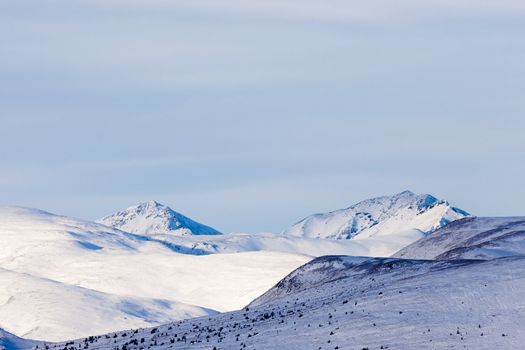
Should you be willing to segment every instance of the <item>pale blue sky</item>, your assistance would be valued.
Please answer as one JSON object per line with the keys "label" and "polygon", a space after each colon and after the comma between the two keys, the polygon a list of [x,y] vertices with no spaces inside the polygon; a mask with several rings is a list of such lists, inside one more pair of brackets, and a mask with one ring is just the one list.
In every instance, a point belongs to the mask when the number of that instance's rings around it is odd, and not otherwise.
{"label": "pale blue sky", "polygon": [[368,197],[408,190],[435,194],[477,215],[525,215],[525,4],[522,0],[452,1],[381,0],[361,1],[312,0],[220,1],[99,0],[0,1],[0,204],[32,206],[67,215],[93,219],[145,200],[154,199],[222,231],[280,231],[308,214],[341,208]]}

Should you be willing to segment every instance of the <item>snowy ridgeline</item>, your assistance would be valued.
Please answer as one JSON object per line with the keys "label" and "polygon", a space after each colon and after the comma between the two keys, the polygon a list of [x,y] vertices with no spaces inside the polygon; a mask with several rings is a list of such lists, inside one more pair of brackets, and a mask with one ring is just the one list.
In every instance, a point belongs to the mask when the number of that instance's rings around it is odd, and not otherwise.
{"label": "snowy ridgeline", "polygon": [[522,300],[525,286],[525,257],[502,258],[488,261],[427,261],[390,259],[337,257],[319,257],[295,271],[243,310],[172,323],[157,327],[119,332],[56,344],[39,344],[38,349],[270,349],[462,349],[520,349],[525,339],[525,305]]}
{"label": "snowy ridgeline", "polygon": [[[306,218],[284,231],[283,235],[289,237],[316,238],[324,238],[340,240],[354,239],[365,240],[373,237],[378,239],[393,240],[399,237],[404,240],[407,233],[414,240],[430,233],[456,220],[471,216],[467,212],[452,206],[445,200],[440,200],[428,194],[415,194],[409,191],[405,191],[394,195],[380,197],[364,200],[347,208],[326,213],[313,215]],[[128,232],[145,235],[158,235],[177,236],[220,235],[218,231],[210,227],[196,222],[166,206],[154,201],[149,201],[126,209],[98,220],[99,223]],[[217,253],[212,249],[204,250],[208,252]],[[216,238],[214,242],[220,242],[220,238]]]}
{"label": "snowy ridgeline", "polygon": [[[161,242],[178,253],[199,255],[253,251],[275,251],[316,256],[335,254],[370,256],[388,256],[409,244],[452,222],[470,216],[465,211],[451,206],[447,201],[438,199],[428,194],[414,194],[408,190],[395,195],[379,197],[362,201],[348,208],[322,214],[313,215],[301,221],[279,235],[267,233],[263,234],[235,233],[222,235],[216,230],[192,220],[166,206],[153,201],[145,202],[101,219],[97,222],[125,231],[146,236],[151,240]],[[323,241],[318,238],[328,238]]]}
{"label": "snowy ridgeline", "polygon": [[419,240],[397,252],[394,256],[399,258],[422,259],[490,259],[500,257],[525,254],[525,217],[483,217],[481,218],[467,218],[454,222],[431,235]]}
{"label": "snowy ridgeline", "polygon": [[347,239],[353,238],[358,239],[365,239],[376,236],[395,236],[409,230],[418,230],[422,235],[426,235],[456,220],[470,216],[467,212],[452,206],[445,200],[440,200],[428,194],[415,194],[409,191],[405,191],[395,195],[379,197],[362,201],[347,208],[325,213],[312,215],[302,220],[283,232],[285,235],[316,238]]}

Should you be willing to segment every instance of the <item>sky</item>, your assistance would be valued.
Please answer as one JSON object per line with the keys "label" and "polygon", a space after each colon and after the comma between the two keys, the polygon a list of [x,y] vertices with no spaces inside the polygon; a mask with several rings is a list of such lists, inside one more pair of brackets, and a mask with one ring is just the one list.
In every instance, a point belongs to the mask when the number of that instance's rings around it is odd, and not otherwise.
{"label": "sky", "polygon": [[323,0],[216,0],[190,1],[138,0],[42,0],[0,1],[0,204],[35,207],[64,215],[95,219],[152,198],[223,232],[279,232],[309,214],[344,208],[362,199],[409,190],[433,194],[476,215],[525,215],[525,2],[510,0],[397,0]]}

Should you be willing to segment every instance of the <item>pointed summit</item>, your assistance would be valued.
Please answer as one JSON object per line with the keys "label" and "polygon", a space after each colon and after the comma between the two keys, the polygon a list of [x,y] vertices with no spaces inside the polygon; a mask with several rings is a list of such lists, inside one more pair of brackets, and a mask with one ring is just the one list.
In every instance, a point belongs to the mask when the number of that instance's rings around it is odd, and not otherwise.
{"label": "pointed summit", "polygon": [[413,196],[415,195],[414,192],[413,192],[409,190],[405,190],[395,195],[392,196],[394,197],[409,196]]}
{"label": "pointed summit", "polygon": [[216,235],[222,233],[208,226],[199,223],[154,200],[150,200],[128,208],[124,210],[97,220],[97,222],[128,232],[147,235],[156,234],[195,235]]}
{"label": "pointed summit", "polygon": [[144,206],[155,207],[164,206],[158,202],[154,200],[150,200],[146,202],[144,202],[138,205]]}

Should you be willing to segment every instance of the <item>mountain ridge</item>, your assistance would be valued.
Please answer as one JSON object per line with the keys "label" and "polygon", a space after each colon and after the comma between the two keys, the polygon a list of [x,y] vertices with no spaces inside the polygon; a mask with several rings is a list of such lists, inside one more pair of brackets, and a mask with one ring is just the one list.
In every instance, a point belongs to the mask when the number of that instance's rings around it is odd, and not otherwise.
{"label": "mountain ridge", "polygon": [[525,217],[468,217],[456,221],[403,248],[391,256],[406,259],[430,259],[441,260],[464,259],[489,259],[508,256],[525,255]]}
{"label": "mountain ridge", "polygon": [[300,236],[312,238],[349,239],[360,239],[376,235],[393,234],[415,229],[426,235],[458,219],[471,216],[468,212],[450,205],[448,201],[438,199],[430,194],[416,194],[407,190],[391,196],[382,196],[364,200],[346,208],[323,213],[314,214],[306,217],[281,233],[285,235]]}

